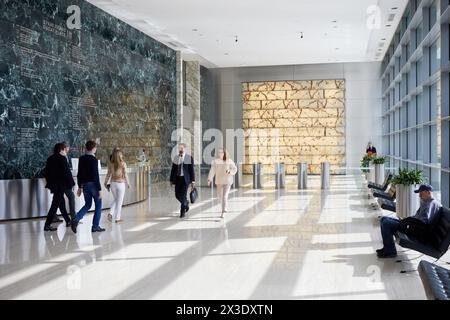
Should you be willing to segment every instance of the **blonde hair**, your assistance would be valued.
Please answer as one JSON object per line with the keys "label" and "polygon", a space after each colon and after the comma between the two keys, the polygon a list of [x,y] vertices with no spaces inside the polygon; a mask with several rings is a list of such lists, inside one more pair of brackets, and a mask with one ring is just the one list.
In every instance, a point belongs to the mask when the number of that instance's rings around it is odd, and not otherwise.
{"label": "blonde hair", "polygon": [[110,161],[113,166],[114,170],[116,171],[120,169],[124,162],[123,157],[123,155],[119,148],[114,148],[114,149],[111,156],[111,161]]}

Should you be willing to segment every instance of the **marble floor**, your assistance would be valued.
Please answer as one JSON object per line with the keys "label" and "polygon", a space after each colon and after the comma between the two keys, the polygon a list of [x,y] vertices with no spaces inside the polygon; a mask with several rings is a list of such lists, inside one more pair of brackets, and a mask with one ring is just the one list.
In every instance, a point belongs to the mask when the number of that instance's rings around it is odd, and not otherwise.
{"label": "marble floor", "polygon": [[[396,263],[394,259],[378,260],[374,251],[381,246],[378,217],[389,213],[372,209],[362,176],[332,176],[331,190],[323,191],[319,190],[319,177],[310,177],[309,190],[301,191],[290,185],[284,190],[242,188],[231,192],[228,212],[222,221],[214,191],[209,188],[200,188],[199,202],[192,205],[187,218],[180,220],[178,216],[178,205],[168,185],[163,183],[153,185],[149,201],[123,208],[123,224],[110,224],[104,210],[101,223],[108,231],[101,233],[90,233],[91,213],[85,217],[76,235],[62,223],[54,233],[43,233],[44,219],[0,223],[0,299],[293,299],[426,299],[418,273],[400,274],[400,270],[415,268],[420,259],[405,263]],[[407,251],[400,254],[405,257],[415,257],[418,253]]]}

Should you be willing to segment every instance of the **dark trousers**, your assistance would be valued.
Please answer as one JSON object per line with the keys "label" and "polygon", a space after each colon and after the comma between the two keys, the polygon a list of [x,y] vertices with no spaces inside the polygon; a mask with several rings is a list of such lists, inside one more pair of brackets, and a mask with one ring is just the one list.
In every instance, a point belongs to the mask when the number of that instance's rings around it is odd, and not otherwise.
{"label": "dark trousers", "polygon": [[388,217],[383,217],[380,222],[381,232],[385,252],[391,254],[395,254],[396,252],[395,242],[394,237],[397,232],[400,231],[401,227],[400,221],[396,219]]}
{"label": "dark trousers", "polygon": [[188,186],[185,181],[184,177],[177,177],[177,180],[175,186],[175,193],[176,199],[180,202],[181,206],[181,211],[185,211],[188,206],[188,202],[187,197]]}
{"label": "dark trousers", "polygon": [[57,190],[53,191],[53,197],[52,201],[51,206],[48,213],[45,224],[46,227],[50,226],[54,219],[56,215],[57,209],[59,208],[63,217],[66,222],[70,222],[70,218],[65,207],[64,192],[64,190]]}
{"label": "dark trousers", "polygon": [[94,182],[90,182],[83,184],[83,193],[85,201],[85,205],[79,211],[74,219],[77,222],[81,220],[84,216],[90,209],[92,205],[93,200],[95,205],[95,210],[94,214],[92,227],[94,228],[99,227],[100,217],[101,219],[102,204],[102,200],[99,196],[99,191],[96,186]]}
{"label": "dark trousers", "polygon": [[76,214],[75,209],[75,197],[74,193],[72,189],[68,189],[64,191],[64,193],[68,199],[69,205],[69,211],[71,219],[74,219]]}
{"label": "dark trousers", "polygon": [[[74,219],[76,213],[75,210],[75,197],[74,193],[72,189],[68,189],[64,191],[64,193],[68,199],[69,204],[69,208],[70,218],[73,219]],[[65,201],[63,201],[60,206],[59,208],[61,213],[64,210],[66,210],[65,203]],[[55,214],[55,218],[56,220],[56,216]]]}

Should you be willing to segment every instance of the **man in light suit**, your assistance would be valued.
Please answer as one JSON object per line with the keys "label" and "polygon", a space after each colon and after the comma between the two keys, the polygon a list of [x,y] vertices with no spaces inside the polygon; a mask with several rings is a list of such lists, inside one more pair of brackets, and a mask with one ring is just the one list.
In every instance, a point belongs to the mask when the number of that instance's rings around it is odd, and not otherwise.
{"label": "man in light suit", "polygon": [[187,211],[189,211],[189,203],[187,199],[187,193],[189,185],[195,186],[195,180],[194,163],[193,158],[189,155],[185,153],[186,145],[183,143],[179,143],[179,152],[178,156],[174,158],[171,171],[170,178],[171,185],[175,185],[175,194],[176,198],[181,204],[180,214],[180,218],[184,218]]}

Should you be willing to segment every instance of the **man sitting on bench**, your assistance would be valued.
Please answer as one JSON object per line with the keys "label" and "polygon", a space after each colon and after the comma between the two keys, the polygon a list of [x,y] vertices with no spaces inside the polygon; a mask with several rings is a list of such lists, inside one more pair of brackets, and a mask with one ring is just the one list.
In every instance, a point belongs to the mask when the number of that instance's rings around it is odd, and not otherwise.
{"label": "man sitting on bench", "polygon": [[434,199],[432,194],[433,188],[429,185],[421,185],[418,190],[415,190],[415,193],[419,193],[420,200],[420,207],[414,216],[400,220],[388,217],[383,217],[380,222],[381,232],[383,240],[383,248],[377,250],[377,256],[380,258],[395,258],[397,255],[394,238],[395,234],[399,231],[403,232],[408,235],[411,235],[426,241],[432,226],[436,219],[441,205],[438,201]]}

